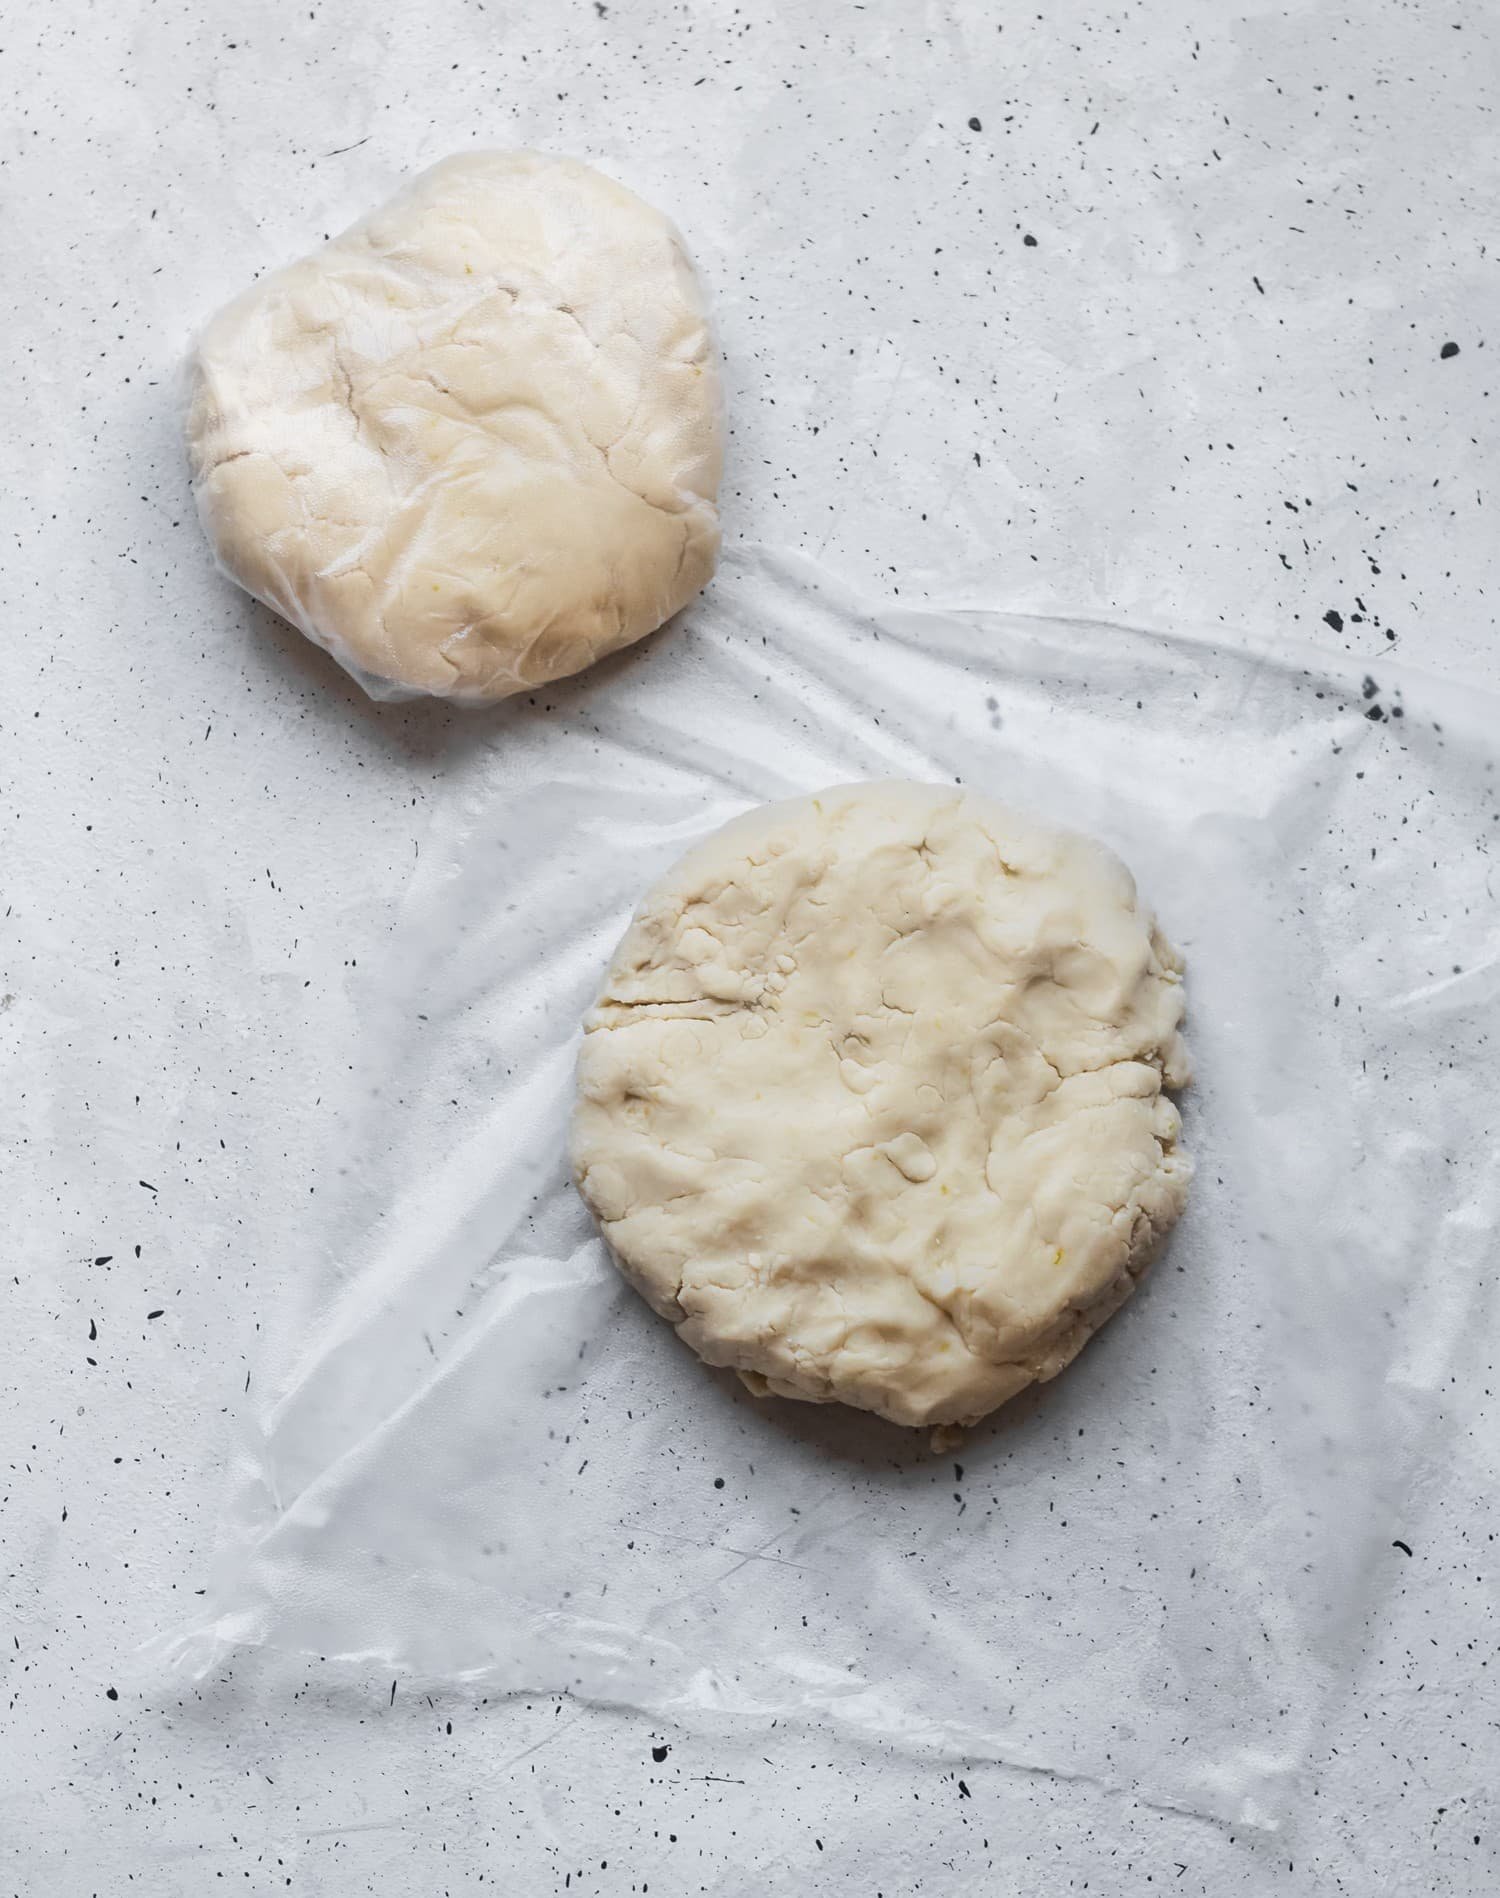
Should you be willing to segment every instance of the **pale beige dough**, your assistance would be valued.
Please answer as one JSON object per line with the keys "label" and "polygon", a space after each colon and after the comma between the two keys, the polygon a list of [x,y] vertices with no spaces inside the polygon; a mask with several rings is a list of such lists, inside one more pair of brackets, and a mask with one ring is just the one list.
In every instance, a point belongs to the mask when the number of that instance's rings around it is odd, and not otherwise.
{"label": "pale beige dough", "polygon": [[577,161],[521,152],[455,156],[424,173],[387,204],[307,258],[259,282],[208,324],[196,354],[187,441],[201,517],[224,567],[242,585],[375,685],[479,701],[499,699],[577,670],[654,630],[705,585],[716,563],[722,431],[720,380],[701,288],[679,237],[665,218],[613,181]]}
{"label": "pale beige dough", "polygon": [[1138,900],[1130,874],[1106,848],[955,789],[888,781],[753,810],[689,853],[645,899],[620,945],[584,1030],[571,1144],[575,1177],[625,1275],[708,1363],[735,1368],[753,1391],[856,1405],[906,1425],[965,1424],[1062,1369],[1127,1296],[1185,1203],[1191,1171],[1167,1089],[1188,1083],[1180,962]]}

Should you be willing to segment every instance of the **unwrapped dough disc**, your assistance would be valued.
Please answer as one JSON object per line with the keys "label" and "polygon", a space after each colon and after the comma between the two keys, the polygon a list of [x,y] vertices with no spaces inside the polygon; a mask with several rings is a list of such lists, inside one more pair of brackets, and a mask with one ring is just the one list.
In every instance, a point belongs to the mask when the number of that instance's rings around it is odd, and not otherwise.
{"label": "unwrapped dough disc", "polygon": [[201,517],[223,565],[234,579],[327,649],[377,693],[426,692],[472,701],[496,700],[575,671],[654,630],[705,585],[716,563],[722,427],[719,375],[701,288],[674,227],[629,191],[577,161],[520,151],[451,157],[320,251],[258,283],[210,322],[197,352],[187,439]]}
{"label": "unwrapped dough disc", "polygon": [[1063,1368],[1125,1299],[1184,1205],[1191,1172],[1167,1089],[1187,1083],[1180,962],[1139,903],[1130,873],[1107,849],[956,789],[887,781],[754,810],[693,849],[647,897],[624,936],[585,1028],[572,1139],[574,1175],[625,1275],[706,1361],[735,1368],[756,1392],[856,1405],[906,1425],[967,1423]]}

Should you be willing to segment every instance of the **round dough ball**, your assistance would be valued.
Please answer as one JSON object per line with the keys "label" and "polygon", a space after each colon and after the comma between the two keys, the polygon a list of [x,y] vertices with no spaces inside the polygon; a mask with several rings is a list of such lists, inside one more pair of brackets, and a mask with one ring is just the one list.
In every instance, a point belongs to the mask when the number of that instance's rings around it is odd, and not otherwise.
{"label": "round dough ball", "polygon": [[1155,929],[1124,866],[1105,848],[952,788],[895,782],[851,786],[751,812],[694,849],[646,898],[618,949],[584,1033],[571,1147],[575,1177],[625,1275],[707,1362],[735,1368],[754,1392],[855,1405],[907,1425],[967,1424],[1066,1365],[1127,1296],[1184,1204],[1192,1168],[1178,1145],[1180,1117],[1163,1090],[1188,1082],[1179,959]]}
{"label": "round dough ball", "polygon": [[702,290],[671,223],[612,180],[574,160],[523,152],[455,156],[426,172],[383,207],[312,255],[258,283],[209,323],[197,353],[187,436],[200,516],[231,577],[327,649],[379,696],[423,691],[469,701],[493,701],[578,670],[656,629],[707,583],[716,562],[722,433],[720,380]]}

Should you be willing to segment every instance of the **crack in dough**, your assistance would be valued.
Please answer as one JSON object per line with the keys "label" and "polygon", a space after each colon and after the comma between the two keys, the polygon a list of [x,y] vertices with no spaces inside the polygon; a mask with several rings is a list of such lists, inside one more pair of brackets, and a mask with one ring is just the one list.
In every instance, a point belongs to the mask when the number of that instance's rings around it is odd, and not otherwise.
{"label": "crack in dough", "polygon": [[197,350],[187,436],[200,515],[226,571],[356,673],[404,689],[475,701],[498,699],[575,671],[654,630],[702,589],[716,564],[723,428],[719,373],[701,287],[673,226],[626,190],[579,162],[523,152],[467,154],[434,166],[378,211],[307,258],[259,282],[210,322]]}
{"label": "crack in dough", "polygon": [[585,1024],[572,1137],[574,1174],[623,1272],[707,1362],[735,1369],[756,1392],[854,1404],[908,1425],[964,1425],[1063,1368],[1130,1292],[1185,1203],[1191,1171],[1167,1088],[1187,1083],[1180,960],[1156,930],[1125,867],[1104,847],[949,788],[894,782],[847,787],[749,813],[688,854],[641,903]]}

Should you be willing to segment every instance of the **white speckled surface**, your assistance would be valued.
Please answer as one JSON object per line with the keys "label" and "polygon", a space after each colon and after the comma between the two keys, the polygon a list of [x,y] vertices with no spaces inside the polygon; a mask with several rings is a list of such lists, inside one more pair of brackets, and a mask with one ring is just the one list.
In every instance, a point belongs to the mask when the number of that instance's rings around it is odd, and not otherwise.
{"label": "white speckled surface", "polygon": [[1295,653],[1310,637],[1492,684],[1497,543],[1485,517],[1495,446],[1485,331],[1494,296],[1494,23],[1484,6],[1070,6],[1046,12],[932,5],[669,6],[640,0],[224,7],[54,0],[0,24],[0,211],[7,237],[0,314],[13,357],[4,397],[0,777],[6,1312],[0,1359],[0,1597],[7,1676],[0,1730],[0,1869],[15,1892],[318,1892],[879,1892],[1491,1892],[1497,1887],[1493,1351],[1478,1347],[1463,1422],[1409,1495],[1351,1693],[1289,1833],[1248,1836],[1043,1775],[916,1766],[805,1731],[688,1738],[569,1703],[473,1707],[452,1719],[377,1682],[334,1705],[304,1676],[155,1692],[126,1677],[128,1653],[204,1581],[227,1446],[223,1421],[253,1364],[316,1148],[324,1023],[340,1018],[345,968],[378,942],[466,723],[442,710],[379,708],[215,575],[187,503],[174,377],[191,325],[243,282],[375,203],[404,172],[472,142],[568,148],[614,172],[681,222],[719,299],[732,416],[728,535],[805,549],[867,589],[1038,612],[1236,628]]}

